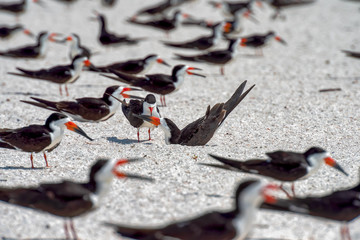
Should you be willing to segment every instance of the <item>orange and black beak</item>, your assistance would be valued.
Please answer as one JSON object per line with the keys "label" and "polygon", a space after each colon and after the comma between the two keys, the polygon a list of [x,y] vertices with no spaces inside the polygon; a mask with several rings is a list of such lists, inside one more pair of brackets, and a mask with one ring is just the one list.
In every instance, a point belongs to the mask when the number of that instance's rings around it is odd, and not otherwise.
{"label": "orange and black beak", "polygon": [[152,116],[144,115],[135,115],[135,116],[156,126],[159,126],[161,124],[160,119],[160,118]]}
{"label": "orange and black beak", "polygon": [[83,61],[83,62],[86,67],[90,67],[91,65],[91,64],[90,60],[87,59]]}
{"label": "orange and black beak", "polygon": [[249,11],[246,11],[243,15],[244,17],[248,19],[257,24],[260,22],[253,16],[251,11],[247,10]]}
{"label": "orange and black beak", "polygon": [[281,37],[277,36],[276,35],[275,40],[280,42],[281,43],[285,45],[287,45],[287,44]]}
{"label": "orange and black beak", "polygon": [[156,61],[160,64],[162,64],[169,67],[172,65],[170,65],[162,59],[161,58],[157,58],[157,60]]}
{"label": "orange and black beak", "polygon": [[271,191],[278,190],[281,188],[278,185],[274,184],[268,184],[262,189],[262,193],[265,204],[266,203],[272,204],[276,202],[276,198],[267,191]]}
{"label": "orange and black beak", "polygon": [[241,46],[245,47],[248,40],[247,38],[242,38],[240,41],[240,46]]}
{"label": "orange and black beak", "polygon": [[23,33],[31,37],[34,37],[34,35],[30,30],[26,29],[25,30],[24,28]]}
{"label": "orange and black beak", "polygon": [[325,163],[326,164],[332,167],[333,167],[344,174],[344,175],[348,176],[348,172],[347,174],[344,169],[337,163],[336,162],[333,158],[329,157],[327,157],[323,159]]}
{"label": "orange and black beak", "polygon": [[192,75],[199,76],[205,78],[207,77],[204,75],[199,74],[191,72],[189,71],[192,70],[203,70],[199,68],[189,67],[188,67],[186,71],[187,74]]}
{"label": "orange and black beak", "polygon": [[70,121],[66,123],[65,122],[65,126],[66,126],[68,130],[73,131],[85,137],[91,141],[93,141],[93,139],[88,136],[83,130],[74,123]]}
{"label": "orange and black beak", "polygon": [[124,87],[120,94],[123,98],[141,99],[142,101],[144,98],[132,95],[129,95],[124,92],[131,91],[142,91],[142,89],[138,88],[128,87]]}
{"label": "orange and black beak", "polygon": [[58,37],[62,35],[63,34],[57,33],[51,33],[48,38],[49,40],[50,41],[60,43],[65,42],[62,40],[58,40],[54,38],[57,37]]}
{"label": "orange and black beak", "polygon": [[142,180],[149,181],[155,181],[151,178],[134,174],[129,174],[122,172],[120,172],[117,168],[122,165],[132,162],[143,160],[142,158],[132,158],[130,159],[120,159],[116,161],[112,170],[113,175],[119,178],[130,178]]}
{"label": "orange and black beak", "polygon": [[226,22],[224,25],[223,30],[224,33],[229,33],[231,31],[232,25],[230,22]]}

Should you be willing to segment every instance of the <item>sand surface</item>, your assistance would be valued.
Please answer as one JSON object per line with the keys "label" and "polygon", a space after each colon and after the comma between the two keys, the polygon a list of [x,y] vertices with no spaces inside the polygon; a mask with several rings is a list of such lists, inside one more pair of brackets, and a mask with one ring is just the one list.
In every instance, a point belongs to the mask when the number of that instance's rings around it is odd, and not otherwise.
{"label": "sand surface", "polygon": [[[270,21],[269,16],[274,12],[268,6],[264,9],[254,8],[260,25],[244,19],[244,35],[275,30],[289,45],[284,46],[275,42],[264,50],[264,57],[251,57],[254,49],[240,48],[235,60],[225,68],[226,77],[220,76],[218,67],[204,64],[191,64],[202,69],[207,79],[188,76],[179,91],[167,97],[168,108],[160,108],[162,115],[172,119],[181,127],[203,115],[207,106],[226,101],[243,80],[248,80],[247,88],[256,83],[252,92],[231,114],[221,128],[206,146],[196,147],[165,145],[163,132],[157,128],[152,135],[154,140],[137,143],[136,129],[130,126],[121,111],[107,121],[98,124],[78,123],[95,141],[91,142],[77,134],[67,131],[60,146],[48,155],[51,168],[43,168],[45,164],[41,154],[36,154],[34,160],[37,170],[30,169],[29,153],[0,149],[0,179],[5,179],[0,186],[33,186],[43,182],[55,182],[64,179],[86,181],[89,167],[99,157],[117,158],[132,157],[145,157],[145,161],[123,167],[124,171],[146,175],[154,178],[157,182],[149,183],[131,180],[114,180],[111,191],[99,209],[74,220],[80,239],[120,239],[110,228],[102,226],[102,221],[107,221],[138,226],[156,226],[197,215],[212,209],[228,210],[233,204],[233,191],[238,182],[255,176],[205,167],[197,163],[216,163],[206,155],[210,153],[239,159],[264,158],[264,153],[278,149],[298,151],[303,151],[312,146],[320,146],[329,151],[348,173],[349,178],[326,166],[308,179],[296,183],[297,193],[301,196],[312,194],[324,194],[335,190],[352,186],[359,182],[360,152],[360,107],[359,60],[346,57],[340,50],[347,49],[360,50],[360,30],[359,3],[337,0],[318,0],[314,5],[284,10],[286,20]],[[132,16],[139,8],[158,1],[122,0],[112,9],[103,8],[98,1],[81,0],[69,7],[54,1],[46,1],[46,9],[30,3],[29,10],[18,19],[35,33],[45,30],[67,34],[73,32],[80,34],[83,44],[99,53],[91,59],[94,64],[104,64],[157,53],[172,65],[182,63],[173,59],[173,53],[195,53],[163,47],[159,40],[167,40],[163,32],[126,24],[125,19]],[[0,128],[15,128],[33,124],[42,124],[52,112],[24,104],[18,101],[35,96],[51,100],[74,99],[80,97],[100,97],[108,86],[119,83],[90,72],[84,72],[76,83],[69,86],[70,97],[60,96],[56,84],[16,77],[5,74],[19,67],[34,69],[68,63],[68,47],[50,42],[46,58],[37,60],[16,60],[0,57]],[[296,215],[261,211],[257,216],[257,223],[249,237],[257,239],[308,239],[325,240],[339,239],[339,223]],[[64,238],[63,219],[47,214],[7,204],[0,202],[0,236],[11,238]],[[97,43],[98,23],[89,20],[94,9],[107,15],[110,30],[149,39],[136,46],[105,48]],[[205,0],[182,6],[184,11],[197,17],[218,20],[222,19],[221,13],[210,7]],[[183,27],[170,34],[170,40],[188,40],[209,31],[194,27]],[[0,42],[0,51],[34,41],[21,33],[10,40]],[[360,239],[360,221],[356,220],[349,225],[353,239]],[[171,69],[158,64],[151,69],[151,73],[169,73]],[[0,13],[0,23],[14,23],[15,16]],[[320,89],[341,87],[341,91],[320,93]],[[141,129],[141,139],[147,139],[147,130]],[[219,48],[226,47],[226,42],[221,42]]]}

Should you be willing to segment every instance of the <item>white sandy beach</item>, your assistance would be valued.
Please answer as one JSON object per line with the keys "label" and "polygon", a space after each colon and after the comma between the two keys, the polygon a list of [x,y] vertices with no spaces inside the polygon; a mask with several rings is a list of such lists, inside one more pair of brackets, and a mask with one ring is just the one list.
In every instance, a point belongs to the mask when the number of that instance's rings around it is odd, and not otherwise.
{"label": "white sandy beach", "polygon": [[[194,147],[165,144],[163,133],[159,128],[152,132],[153,140],[137,143],[136,130],[127,121],[120,110],[115,116],[102,123],[77,123],[95,141],[91,142],[79,135],[67,131],[59,147],[47,155],[51,168],[43,168],[45,164],[42,154],[35,154],[34,159],[35,170],[31,169],[29,153],[0,149],[0,180],[0,186],[35,186],[40,183],[65,180],[86,181],[89,168],[98,157],[116,158],[135,157],[144,157],[145,161],[124,166],[124,171],[145,175],[155,179],[155,184],[133,180],[114,180],[112,190],[98,209],[86,215],[74,219],[79,238],[89,240],[120,239],[111,229],[101,224],[105,221],[137,226],[157,226],[173,221],[188,218],[213,209],[229,210],[233,204],[233,191],[238,182],[256,176],[202,166],[197,163],[217,163],[208,157],[208,153],[245,160],[252,158],[265,158],[265,153],[279,149],[303,152],[312,146],[319,146],[328,150],[344,169],[349,173],[349,178],[329,167],[324,166],[308,179],[295,183],[298,196],[321,195],[359,183],[360,153],[360,72],[360,60],[344,56],[340,49],[350,49],[360,51],[359,3],[337,0],[318,0],[315,4],[307,6],[285,10],[286,20],[269,20],[273,10],[267,6],[262,10],[254,6],[259,25],[244,19],[244,35],[266,32],[271,29],[288,42],[287,47],[274,42],[264,50],[264,57],[250,57],[254,49],[240,48],[235,61],[225,67],[225,77],[219,75],[219,67],[202,64],[185,64],[204,69],[201,73],[208,76],[204,79],[189,75],[179,91],[166,97],[168,107],[160,109],[161,113],[182,127],[204,114],[207,106],[226,101],[244,80],[248,80],[246,89],[256,83],[256,86],[245,99],[228,117],[222,127],[206,146]],[[139,9],[158,1],[120,0],[114,8],[103,8],[99,1],[80,0],[69,7],[54,1],[46,1],[46,9],[30,3],[28,11],[18,19],[35,33],[45,30],[67,34],[73,32],[79,34],[84,45],[99,53],[90,60],[95,64],[105,64],[135,58],[140,58],[155,52],[172,65],[183,63],[173,59],[173,53],[196,53],[179,49],[166,48],[158,40],[167,40],[163,32],[128,24],[125,20],[133,15]],[[67,46],[49,42],[49,51],[44,59],[30,60],[0,58],[0,128],[17,128],[32,124],[42,124],[52,112],[19,102],[34,96],[50,100],[70,100],[81,97],[100,97],[108,86],[121,84],[91,72],[83,72],[80,79],[69,87],[70,97],[60,96],[56,84],[12,76],[6,73],[20,67],[35,69],[69,63]],[[260,211],[249,239],[334,240],[340,238],[340,223],[304,216],[266,211]],[[0,202],[0,237],[15,238],[64,238],[63,219],[44,213]],[[109,29],[114,32],[149,38],[138,45],[108,48],[101,47],[97,41],[99,24],[89,20],[95,9],[107,16]],[[220,11],[215,10],[203,0],[184,5],[180,8],[196,17],[219,20],[223,18]],[[194,27],[182,27],[170,34],[170,40],[177,41],[192,39],[200,35],[209,34],[206,30]],[[22,34],[18,34],[10,40],[0,41],[0,51],[36,41]],[[360,219],[349,224],[352,239],[360,239]],[[16,19],[12,15],[0,13],[0,23],[14,24]],[[170,73],[171,69],[161,65],[155,65],[149,73]],[[321,93],[319,89],[341,88],[341,91]],[[140,135],[143,140],[147,139],[147,130],[142,129]],[[218,48],[227,46],[224,40]]]}

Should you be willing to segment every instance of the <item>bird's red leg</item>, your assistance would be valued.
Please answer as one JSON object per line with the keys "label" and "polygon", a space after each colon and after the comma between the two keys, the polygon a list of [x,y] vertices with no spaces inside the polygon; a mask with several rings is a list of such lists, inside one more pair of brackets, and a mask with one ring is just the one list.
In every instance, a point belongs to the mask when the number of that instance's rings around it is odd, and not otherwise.
{"label": "bird's red leg", "polygon": [[78,239],[76,231],[74,226],[73,221],[74,220],[70,219],[70,227],[74,238],[72,239]]}
{"label": "bird's red leg", "polygon": [[351,237],[348,226],[346,223],[342,226],[341,225],[341,230],[340,228],[341,234],[341,239],[344,240],[351,240]]}
{"label": "bird's red leg", "polygon": [[166,107],[167,105],[166,106],[165,94],[163,97],[163,106]]}
{"label": "bird's red leg", "polygon": [[149,137],[149,141],[152,140],[150,134],[150,127],[148,130]]}
{"label": "bird's red leg", "polygon": [[33,161],[33,154],[31,152],[30,161],[31,159],[31,164],[32,168],[34,168]]}
{"label": "bird's red leg", "polygon": [[64,228],[66,239],[70,239],[70,236],[67,224],[67,220],[65,220],[64,223]]}
{"label": "bird's red leg", "polygon": [[65,86],[66,96],[70,96],[69,95],[68,89],[66,83]]}
{"label": "bird's red leg", "polygon": [[138,142],[140,142],[139,135],[139,127],[137,130],[137,134]]}
{"label": "bird's red leg", "polygon": [[49,167],[46,154],[44,151],[44,158],[46,163],[46,167]]}
{"label": "bird's red leg", "polygon": [[293,182],[291,188],[293,196],[294,197],[296,197],[295,190],[295,186]]}
{"label": "bird's red leg", "polygon": [[60,84],[59,86],[59,90],[61,97],[62,95],[62,89]]}
{"label": "bird's red leg", "polygon": [[280,188],[286,195],[289,199],[292,199],[292,197],[284,188],[282,183],[280,186]]}
{"label": "bird's red leg", "polygon": [[220,71],[221,75],[224,75],[224,68],[225,67],[221,66]]}

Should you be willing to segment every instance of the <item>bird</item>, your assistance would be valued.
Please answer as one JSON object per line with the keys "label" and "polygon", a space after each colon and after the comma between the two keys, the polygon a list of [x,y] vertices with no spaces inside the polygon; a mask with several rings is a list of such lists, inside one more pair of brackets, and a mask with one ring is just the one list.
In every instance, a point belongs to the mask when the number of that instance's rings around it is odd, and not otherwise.
{"label": "bird", "polygon": [[189,75],[193,75],[206,78],[204,77],[206,76],[189,71],[191,70],[202,70],[198,68],[190,67],[184,65],[176,65],[173,69],[171,75],[159,74],[150,74],[143,77],[139,77],[132,75],[127,74],[117,71],[110,69],[110,72],[118,76],[117,77],[109,76],[110,75],[101,74],[102,76],[118,81],[137,87],[139,87],[149,92],[155,93],[161,95],[160,99],[163,106],[166,106],[165,95],[172,93],[178,90],[183,83],[185,72]]}
{"label": "bird", "polygon": [[70,65],[61,65],[57,66],[47,69],[33,70],[29,70],[21,68],[16,68],[23,73],[8,72],[8,74],[24,77],[36,79],[43,80],[59,84],[59,89],[60,95],[62,95],[61,84],[65,84],[66,95],[69,96],[69,93],[67,88],[67,84],[75,82],[80,76],[80,74],[84,66],[90,66],[91,64],[87,57],[79,55],[75,57]]}
{"label": "bird", "polygon": [[25,46],[13,49],[8,49],[10,50],[0,52],[0,56],[16,58],[35,58],[44,57],[47,49],[47,40],[54,41],[53,37],[54,37],[59,34],[55,33],[51,33],[51,34],[45,31],[39,33],[37,39],[37,43],[38,44]]}
{"label": "bird", "polygon": [[190,16],[187,14],[182,14],[180,10],[176,10],[173,14],[171,18],[169,18],[165,17],[161,19],[157,19],[146,21],[138,21],[136,17],[134,16],[130,19],[127,20],[127,22],[134,24],[145,26],[147,26],[155,28],[159,30],[165,31],[168,37],[169,32],[175,30],[178,26],[183,18],[187,18]]}
{"label": "bird", "polygon": [[300,198],[284,199],[278,199],[276,203],[266,203],[261,205],[261,208],[266,209],[290,212],[304,215],[308,215],[341,222],[343,226],[341,228],[341,239],[346,240],[351,240],[351,236],[349,231],[348,224],[352,221],[360,216],[360,182],[356,186],[337,191],[321,196],[308,196]]}
{"label": "bird", "polygon": [[94,71],[106,73],[110,73],[110,69],[128,74],[143,74],[147,72],[153,66],[155,62],[169,67],[170,65],[161,58],[156,54],[150,54],[143,58],[139,59],[132,59],[127,61],[121,62],[117,62],[104,66],[93,66],[95,65],[90,66],[89,70]]}
{"label": "bird", "polygon": [[85,122],[96,122],[94,123],[105,121],[112,117],[116,112],[120,104],[113,96],[126,98],[130,98],[135,97],[124,92],[131,91],[141,91],[141,89],[125,87],[121,87],[116,85],[107,88],[101,98],[86,97],[82,98],[78,98],[73,101],[65,101],[55,102],[33,97],[30,98],[36,101],[31,101],[21,100],[21,102],[27,103],[35,106],[62,113],[70,117],[76,121]]}
{"label": "bird", "polygon": [[255,23],[259,23],[259,21],[251,15],[253,13],[245,8],[242,10],[240,10],[236,12],[232,20],[230,20],[226,21],[226,26],[224,30],[224,36],[225,34],[227,39],[228,37],[228,36],[232,34],[236,34],[242,32],[243,30],[242,22],[243,18],[246,18],[254,22]]}
{"label": "bird", "polygon": [[216,45],[220,40],[222,36],[223,29],[225,25],[224,21],[212,26],[212,34],[209,36],[204,36],[197,38],[197,39],[179,43],[167,42],[163,42],[164,45],[177,48],[193,49],[200,50],[206,50]]}
{"label": "bird", "polygon": [[27,35],[31,37],[35,36],[34,35],[29,29],[25,29],[24,26],[20,25],[21,24],[17,24],[13,26],[1,25],[0,26],[0,37],[1,39],[5,39],[9,38],[14,34],[21,31],[22,32]]}
{"label": "bird", "polygon": [[81,45],[81,41],[79,35],[72,33],[63,40],[64,41],[70,42],[70,46],[69,57],[70,59],[74,59],[77,55],[84,56],[85,56],[90,60],[92,54],[89,48],[85,47],[86,46]]}
{"label": "bird", "polygon": [[158,118],[153,116],[139,115],[138,117],[155,125],[160,127],[165,133],[165,140],[166,144],[177,144],[191,146],[201,146],[207,144],[211,139],[215,133],[225,120],[227,117],[234,109],[246,96],[255,86],[250,87],[244,94],[243,91],[247,81],[244,81],[226,103],[217,103],[211,109],[208,105],[205,115],[196,120],[180,130],[173,121],[167,118]]}
{"label": "bird", "polygon": [[133,127],[137,128],[137,134],[138,142],[140,142],[139,129],[142,128],[148,128],[149,140],[150,141],[151,140],[151,136],[150,134],[151,130],[155,128],[156,126],[144,120],[137,117],[135,116],[140,115],[142,115],[155,116],[160,118],[161,117],[159,109],[157,106],[155,96],[152,94],[148,94],[146,97],[140,100],[135,99],[131,99],[128,103],[124,100],[119,99],[115,97],[119,101],[122,103],[122,109],[123,113],[129,122]]}
{"label": "bird", "polygon": [[189,56],[184,55],[175,53],[176,59],[187,61],[198,62],[202,62],[212,64],[220,65],[220,71],[221,75],[224,75],[224,65],[228,63],[232,60],[233,60],[235,55],[237,52],[238,45],[240,44],[240,39],[230,39],[229,42],[228,48],[224,50],[216,50],[201,54]]}
{"label": "bird", "polygon": [[243,11],[244,9],[250,11],[252,10],[252,5],[254,2],[260,7],[262,7],[262,2],[259,0],[250,0],[248,1],[242,1],[238,2],[230,1],[232,2],[227,1],[217,2],[213,1],[209,1],[209,4],[216,8],[217,8],[221,9],[223,13],[227,16],[235,16],[239,11]]}
{"label": "bird", "polygon": [[342,50],[342,53],[343,51],[346,55],[347,56],[355,58],[360,58],[360,52],[351,51],[347,50]]}
{"label": "bird", "polygon": [[[28,2],[31,0],[21,0],[17,2],[3,3],[0,4],[0,11],[3,11],[15,14],[20,14],[26,11],[28,4]],[[40,0],[32,0],[32,2],[42,5],[43,2]]]}
{"label": "bird", "polygon": [[113,223],[105,222],[104,225],[111,227],[120,235],[128,238],[142,240],[164,240],[168,239],[189,240],[229,240],[234,239],[243,240],[247,236],[251,229],[253,224],[259,207],[262,202],[267,202],[271,203],[277,200],[268,192],[278,189],[277,185],[269,184],[264,181],[258,180],[246,180],[238,185],[235,194],[235,200],[233,209],[225,212],[213,211],[206,213],[194,218],[177,222],[171,223],[165,226],[157,228],[139,228],[119,225]]}
{"label": "bird", "polygon": [[126,45],[133,45],[138,43],[140,41],[145,39],[143,38],[132,38],[127,35],[117,35],[108,31],[105,16],[99,13],[95,12],[96,16],[100,23],[100,30],[98,39],[100,43],[104,46]]}
{"label": "bird", "polygon": [[40,211],[64,218],[65,222],[64,227],[66,235],[66,239],[70,239],[69,228],[71,229],[74,239],[78,239],[72,219],[78,216],[84,215],[102,206],[102,200],[111,188],[111,184],[114,177],[119,178],[128,178],[149,181],[153,180],[147,177],[134,174],[129,174],[119,171],[118,167],[125,164],[139,161],[139,158],[119,159],[113,159],[99,158],[92,166],[89,172],[89,181],[82,183],[65,180],[60,182],[42,183],[37,186],[29,187],[14,187],[8,188],[4,187],[0,187],[0,201],[15,205]]}
{"label": "bird", "polygon": [[281,9],[289,7],[306,5],[308,4],[315,3],[315,0],[263,0],[261,1],[265,2],[271,6],[275,9],[275,12],[272,18],[275,19],[280,16],[280,13]]}
{"label": "bird", "polygon": [[107,7],[111,7],[115,5],[117,1],[118,0],[101,0],[102,5]]}
{"label": "bird", "polygon": [[46,153],[50,152],[56,148],[60,143],[64,134],[65,127],[66,128],[71,131],[73,131],[85,137],[91,141],[94,141],[83,130],[74,123],[73,123],[69,117],[63,114],[59,113],[53,113],[46,120],[44,125],[30,125],[25,127],[14,129],[10,129],[4,128],[0,129],[0,148],[12,149],[31,153],[30,157],[31,163],[32,168],[34,168],[33,159],[33,153],[37,153],[42,152],[46,163],[46,167],[49,167]]}
{"label": "bird", "polygon": [[[298,180],[307,178],[318,170],[321,166],[324,163],[334,168],[347,176],[349,176],[340,165],[331,157],[329,152],[319,147],[312,147],[303,153],[288,151],[284,151],[280,150],[266,153],[269,159],[253,159],[244,161],[240,161],[209,154],[209,156],[226,165],[225,166],[209,164],[204,164],[204,165],[228,169],[234,169],[239,171],[268,177],[285,182],[293,182]],[[280,185],[282,189],[290,199],[292,196]],[[294,183],[292,183],[292,191],[294,197],[295,195]]]}
{"label": "bird", "polygon": [[249,47],[256,48],[254,49],[261,51],[256,53],[258,54],[256,55],[263,55],[262,48],[263,47],[268,44],[269,44],[270,40],[274,39],[279,42],[283,44],[283,45],[287,45],[287,43],[280,37],[276,35],[274,31],[270,31],[265,34],[255,34],[245,37],[241,38],[241,42],[240,45],[244,47]]}
{"label": "bird", "polygon": [[163,14],[173,6],[179,0],[166,0],[162,2],[161,2],[155,6],[147,7],[141,10],[139,10],[135,16],[140,15],[154,15]]}

